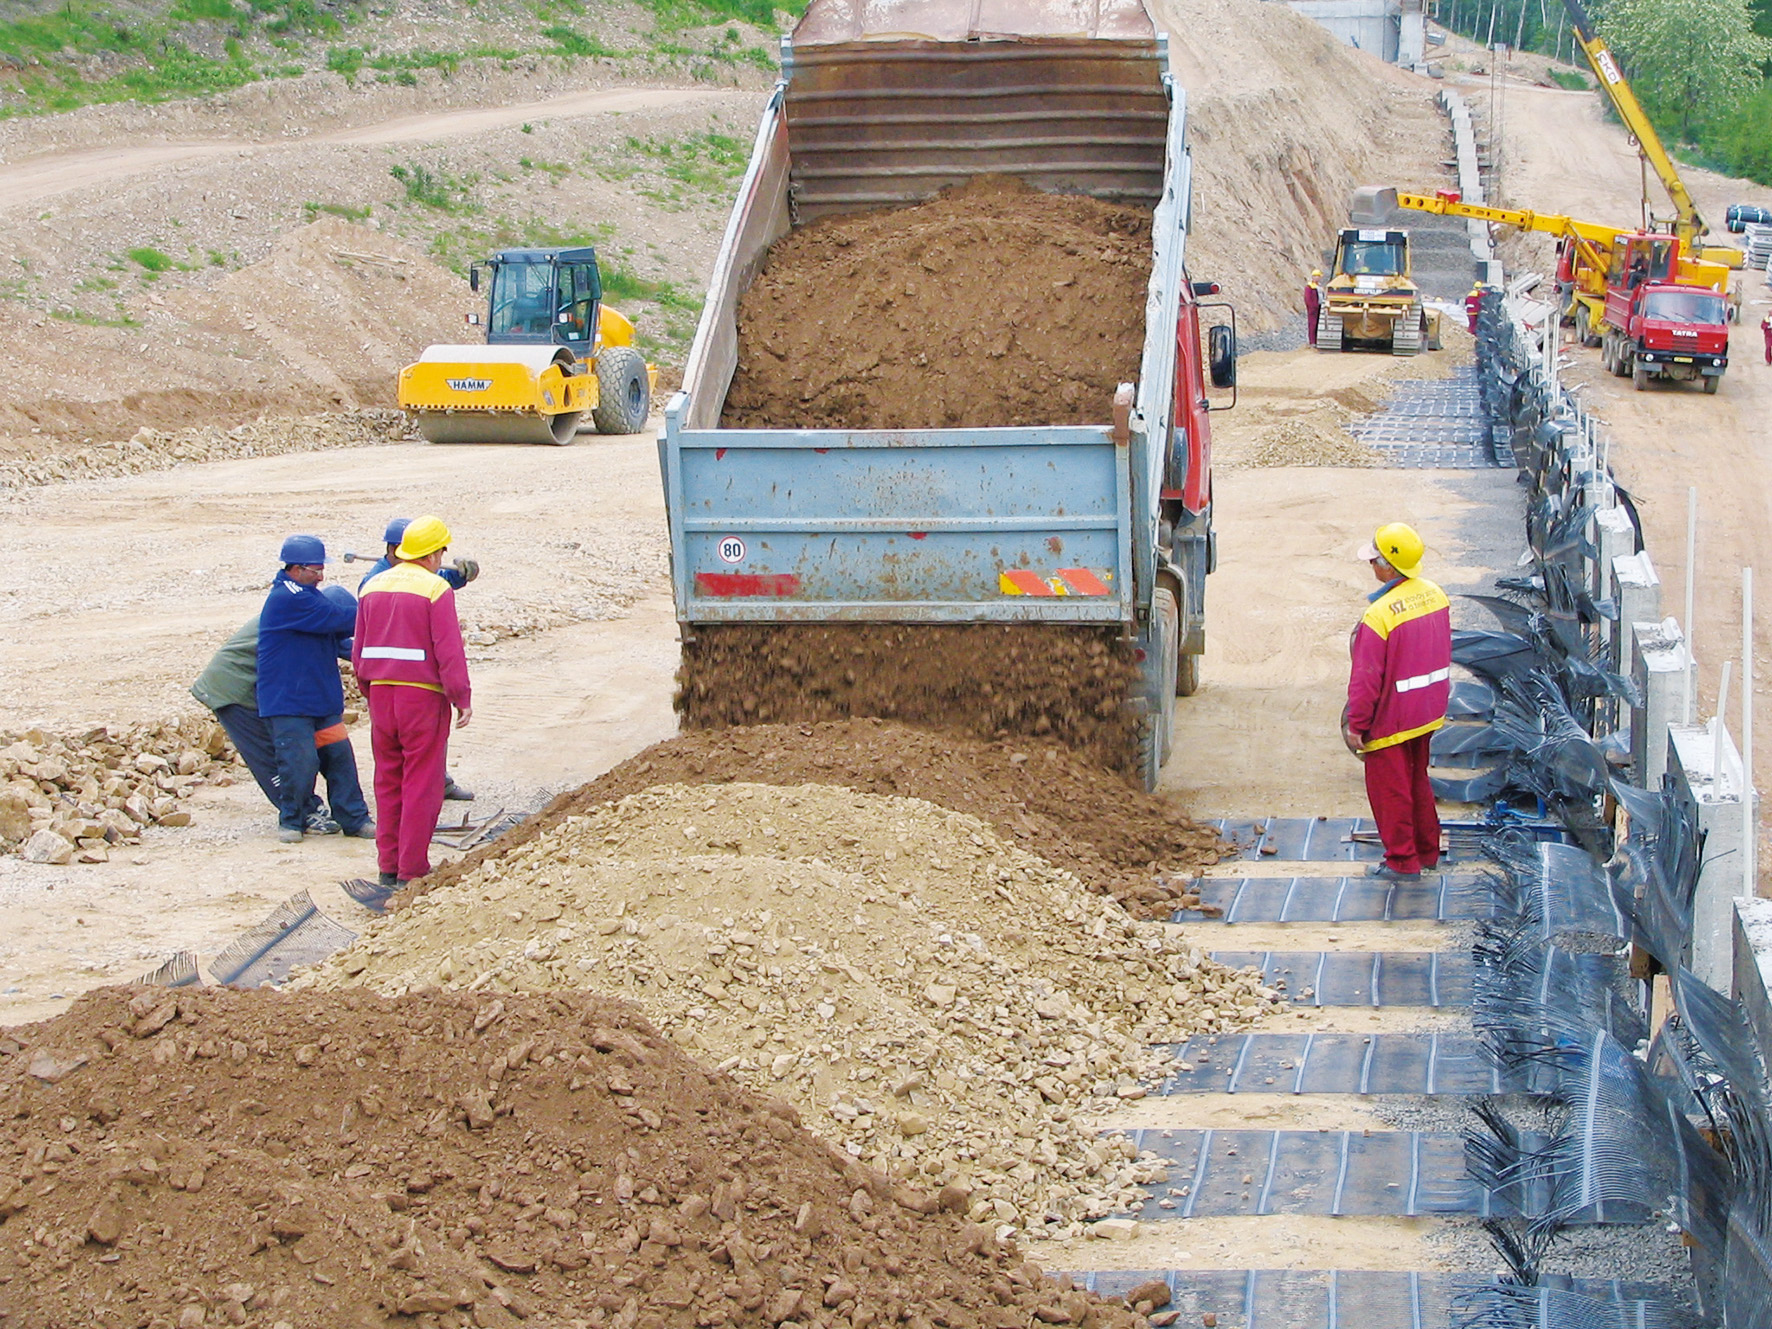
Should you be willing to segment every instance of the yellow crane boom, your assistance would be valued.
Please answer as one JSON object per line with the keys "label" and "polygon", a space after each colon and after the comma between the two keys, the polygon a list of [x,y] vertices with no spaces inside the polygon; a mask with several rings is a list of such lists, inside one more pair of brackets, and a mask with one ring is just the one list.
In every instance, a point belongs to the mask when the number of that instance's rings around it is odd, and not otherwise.
{"label": "yellow crane boom", "polygon": [[1673,230],[1688,250],[1695,250],[1700,237],[1707,229],[1694,201],[1625,77],[1614,54],[1595,28],[1581,0],[1564,0],[1580,47],[1624,125],[1637,141],[1639,152],[1652,166],[1677,210]]}
{"label": "yellow crane boom", "polygon": [[[1431,195],[1397,192],[1394,197],[1395,208],[1480,220],[1526,231],[1538,231],[1567,239],[1579,252],[1575,270],[1592,274],[1592,283],[1602,282],[1621,239],[1632,233],[1622,228],[1560,215],[1466,203],[1450,193]],[[1708,248],[1690,251],[1682,238],[1675,276],[1681,281],[1726,291],[1729,265],[1721,256],[1727,254],[1740,255],[1738,250]],[[1365,207],[1383,212],[1388,191],[1367,189]]]}

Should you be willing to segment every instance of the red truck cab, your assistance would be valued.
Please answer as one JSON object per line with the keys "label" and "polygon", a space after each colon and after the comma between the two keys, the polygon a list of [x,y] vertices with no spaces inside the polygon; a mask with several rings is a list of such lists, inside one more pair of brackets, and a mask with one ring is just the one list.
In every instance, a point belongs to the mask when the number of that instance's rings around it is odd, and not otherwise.
{"label": "red truck cab", "polygon": [[1632,376],[1636,389],[1643,390],[1651,378],[1661,377],[1679,381],[1702,381],[1705,392],[1714,394],[1728,363],[1728,300],[1720,291],[1678,281],[1679,241],[1668,235],[1641,235],[1625,238],[1613,249],[1606,285],[1603,349],[1605,364],[1616,376]]}

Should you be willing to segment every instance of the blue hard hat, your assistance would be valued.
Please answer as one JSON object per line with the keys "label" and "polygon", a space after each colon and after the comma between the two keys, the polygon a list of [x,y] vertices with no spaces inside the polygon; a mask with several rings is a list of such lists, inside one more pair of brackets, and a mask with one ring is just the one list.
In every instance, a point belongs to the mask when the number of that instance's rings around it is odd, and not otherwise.
{"label": "blue hard hat", "polygon": [[282,545],[279,557],[283,565],[320,565],[326,561],[325,548],[322,540],[314,535],[298,535],[287,536]]}
{"label": "blue hard hat", "polygon": [[327,582],[319,588],[321,594],[341,608],[355,609],[357,602],[356,597],[345,587],[333,582]]}
{"label": "blue hard hat", "polygon": [[396,545],[400,543],[408,526],[410,525],[411,519],[402,517],[391,520],[384,531],[384,543],[390,545]]}

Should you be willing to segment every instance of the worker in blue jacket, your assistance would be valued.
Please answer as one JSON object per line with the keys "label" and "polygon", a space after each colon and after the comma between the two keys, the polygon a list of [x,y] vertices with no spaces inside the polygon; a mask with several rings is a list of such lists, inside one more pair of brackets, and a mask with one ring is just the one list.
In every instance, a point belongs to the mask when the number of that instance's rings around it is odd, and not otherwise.
{"label": "worker in blue jacket", "polygon": [[343,690],[337,663],[338,640],[354,632],[355,610],[321,594],[326,550],[318,536],[294,535],[283,541],[278,571],[260,614],[257,652],[256,708],[270,731],[276,764],[280,841],[299,843],[310,829],[307,818],[317,776],[324,772],[333,823],[311,828],[323,834],[338,829],[353,837],[373,839],[375,831],[361,787],[354,753],[342,722]]}
{"label": "worker in blue jacket", "polygon": [[[412,519],[399,517],[390,521],[384,532],[385,553],[383,557],[373,564],[359,583],[358,590],[359,595],[370,579],[394,566],[395,553]],[[457,592],[478,577],[480,569],[477,560],[458,557],[449,564],[438,569],[436,574]],[[445,773],[445,800],[471,801],[476,797],[472,791],[456,782],[452,774]]]}

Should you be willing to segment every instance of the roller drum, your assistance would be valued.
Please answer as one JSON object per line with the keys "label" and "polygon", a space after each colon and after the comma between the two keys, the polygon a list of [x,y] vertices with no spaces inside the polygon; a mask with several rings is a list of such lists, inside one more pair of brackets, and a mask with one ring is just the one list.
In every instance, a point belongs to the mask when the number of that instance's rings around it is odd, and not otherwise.
{"label": "roller drum", "polygon": [[567,445],[573,443],[583,412],[569,412],[552,415],[512,412],[469,412],[419,411],[416,420],[418,431],[428,441],[434,443],[491,443]]}

